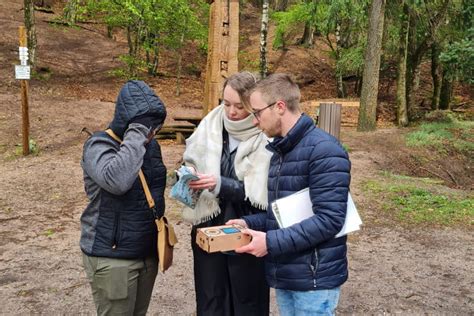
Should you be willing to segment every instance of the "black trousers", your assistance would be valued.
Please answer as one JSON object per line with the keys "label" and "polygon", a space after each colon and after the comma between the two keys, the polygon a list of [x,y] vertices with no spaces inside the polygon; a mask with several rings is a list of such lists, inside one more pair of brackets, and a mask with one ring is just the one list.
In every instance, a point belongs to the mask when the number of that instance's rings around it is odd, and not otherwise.
{"label": "black trousers", "polygon": [[239,315],[248,316],[254,315],[261,316],[269,315],[269,288],[266,282],[264,272],[264,263],[263,258],[257,258],[248,254],[240,254],[208,253],[199,248],[195,242],[196,230],[192,229],[191,239],[194,261],[194,275],[197,310],[197,316],[241,316]]}

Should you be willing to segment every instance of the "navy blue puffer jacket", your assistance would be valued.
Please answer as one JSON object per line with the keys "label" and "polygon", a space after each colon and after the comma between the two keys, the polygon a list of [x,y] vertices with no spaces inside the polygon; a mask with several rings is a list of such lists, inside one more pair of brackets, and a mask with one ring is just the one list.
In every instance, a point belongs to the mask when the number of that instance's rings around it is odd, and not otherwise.
{"label": "navy blue puffer jacket", "polygon": [[314,215],[306,220],[286,228],[280,230],[269,205],[267,214],[244,217],[250,228],[265,231],[268,253],[266,257],[266,277],[270,287],[289,290],[302,291],[336,288],[348,279],[346,237],[334,238],[344,224],[350,180],[350,162],[346,152],[335,138],[315,126],[311,118],[303,114],[285,137],[275,139],[267,148],[273,152],[269,174],[269,202],[289,195],[309,187]]}

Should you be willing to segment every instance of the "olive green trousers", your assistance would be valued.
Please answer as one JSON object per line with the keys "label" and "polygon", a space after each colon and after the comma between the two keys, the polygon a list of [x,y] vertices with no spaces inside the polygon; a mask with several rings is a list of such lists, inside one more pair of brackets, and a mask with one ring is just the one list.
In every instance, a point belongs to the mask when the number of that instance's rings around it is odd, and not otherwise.
{"label": "olive green trousers", "polygon": [[92,289],[93,298],[96,306],[97,315],[146,315],[158,269],[157,264],[157,258],[137,259],[138,260],[119,259],[100,257],[94,257],[83,254],[83,264]]}

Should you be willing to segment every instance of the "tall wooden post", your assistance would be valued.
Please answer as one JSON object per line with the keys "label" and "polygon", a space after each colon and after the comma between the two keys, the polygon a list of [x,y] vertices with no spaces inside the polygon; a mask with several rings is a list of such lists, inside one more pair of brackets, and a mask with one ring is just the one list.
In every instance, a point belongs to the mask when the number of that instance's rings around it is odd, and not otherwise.
{"label": "tall wooden post", "polygon": [[[23,155],[29,155],[29,121],[28,98],[28,82],[24,79],[20,79],[21,95],[22,119],[22,139]],[[27,43],[26,30],[24,26],[19,26],[19,43],[20,49],[27,47]]]}
{"label": "tall wooden post", "polygon": [[203,111],[203,116],[217,106],[222,95],[222,86],[226,78],[238,71],[239,28],[239,0],[210,0],[211,4],[210,9],[209,21],[208,50],[205,85],[205,91]]}

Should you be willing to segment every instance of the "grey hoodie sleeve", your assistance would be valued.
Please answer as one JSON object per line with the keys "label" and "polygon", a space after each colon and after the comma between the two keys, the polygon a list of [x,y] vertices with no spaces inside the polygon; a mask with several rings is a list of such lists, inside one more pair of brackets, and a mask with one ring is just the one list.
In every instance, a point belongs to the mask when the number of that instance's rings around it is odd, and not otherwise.
{"label": "grey hoodie sleeve", "polygon": [[145,146],[149,132],[148,128],[140,124],[131,124],[125,133],[122,144],[119,146],[117,142],[109,138],[99,137],[91,137],[86,143],[84,147],[82,165],[84,172],[102,188],[111,193],[117,195],[121,195],[127,192],[131,187],[137,178],[139,170],[143,164],[143,160],[146,150]]}

